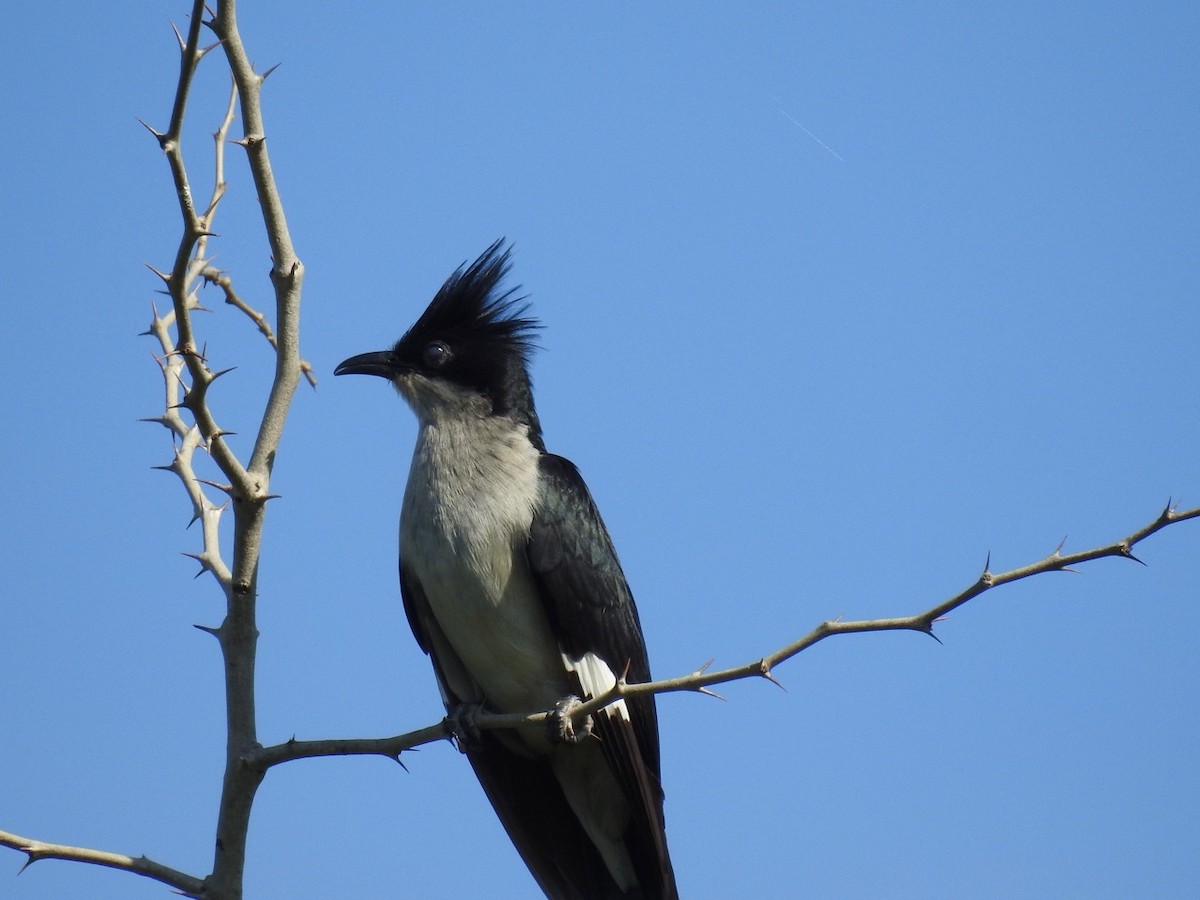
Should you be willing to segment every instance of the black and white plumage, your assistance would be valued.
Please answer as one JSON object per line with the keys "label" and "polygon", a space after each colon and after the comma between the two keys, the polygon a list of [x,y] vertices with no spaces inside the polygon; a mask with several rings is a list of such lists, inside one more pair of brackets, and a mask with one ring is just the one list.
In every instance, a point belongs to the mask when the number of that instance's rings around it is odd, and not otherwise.
{"label": "black and white plumage", "polygon": [[[453,712],[477,703],[495,712],[531,712],[551,708],[571,697],[587,699],[605,691],[623,674],[633,683],[651,679],[638,613],[606,528],[584,482],[572,462],[546,452],[532,396],[528,365],[536,323],[501,282],[509,268],[509,252],[499,240],[470,266],[455,270],[411,329],[391,349],[350,357],[334,374],[372,374],[390,379],[418,416],[419,430],[401,513],[400,578],[404,607],[419,645],[430,656],[446,708]],[[657,720],[653,696],[622,699],[594,716],[591,733],[572,742],[535,729],[484,732],[463,748],[493,807],[542,890],[551,898],[675,898],[677,894],[664,828]]]}

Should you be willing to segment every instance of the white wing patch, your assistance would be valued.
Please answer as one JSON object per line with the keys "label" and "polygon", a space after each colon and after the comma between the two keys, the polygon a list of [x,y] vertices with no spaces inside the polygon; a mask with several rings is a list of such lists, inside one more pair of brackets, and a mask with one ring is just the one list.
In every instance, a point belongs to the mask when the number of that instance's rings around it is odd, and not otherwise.
{"label": "white wing patch", "polygon": [[[583,700],[588,700],[604,694],[613,689],[617,682],[617,678],[604,660],[589,652],[579,659],[572,659],[567,653],[562,655],[563,661],[568,671],[577,674],[584,694]],[[621,699],[607,707],[601,712],[618,715],[626,721],[630,722],[630,714],[625,700]]]}

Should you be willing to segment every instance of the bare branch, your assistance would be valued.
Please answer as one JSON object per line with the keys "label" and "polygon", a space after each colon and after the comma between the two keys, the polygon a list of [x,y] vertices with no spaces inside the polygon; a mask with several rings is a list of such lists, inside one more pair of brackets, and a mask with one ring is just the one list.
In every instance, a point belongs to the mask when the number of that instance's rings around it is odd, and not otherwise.
{"label": "bare branch", "polygon": [[[257,575],[270,472],[286,412],[300,374],[297,333],[300,278],[272,273],[283,340],[279,342],[275,374],[251,464],[244,467],[225,438],[229,433],[218,424],[208,402],[208,389],[225,371],[212,371],[193,328],[192,311],[201,309],[195,288],[206,272],[213,269],[207,250],[218,206],[226,191],[224,156],[239,97],[249,132],[261,135],[257,79],[247,79],[235,61],[246,57],[237,32],[234,2],[222,2],[210,25],[217,33],[232,68],[234,84],[220,125],[215,134],[214,186],[203,213],[198,213],[192,198],[179,139],[192,79],[205,50],[199,47],[200,22],[205,10],[204,0],[195,0],[188,35],[182,42],[180,79],[168,133],[156,136],[170,163],[184,226],[171,272],[163,277],[173,306],[166,316],[155,311],[149,332],[160,342],[166,411],[154,420],[171,430],[178,443],[172,463],[164,467],[180,477],[192,503],[194,520],[202,523],[204,552],[189,555],[216,577],[226,595],[226,615],[220,627],[208,631],[219,639],[225,671],[227,727],[226,764],[217,824],[212,874],[204,881],[206,896],[218,900],[241,900],[250,809],[264,770],[244,766],[242,754],[257,746],[254,683],[257,631],[255,609]],[[198,477],[191,462],[197,446],[208,450],[227,482],[215,488],[228,495],[234,518],[233,561],[228,567],[220,557],[218,525],[226,505],[212,502],[204,490],[213,483]],[[259,162],[250,161],[261,204],[266,196],[274,198],[267,231],[274,255],[294,275],[299,273],[264,152]]]}
{"label": "bare branch", "polygon": [[275,376],[248,469],[260,485],[265,485],[278,448],[289,406],[300,376],[299,325],[300,298],[305,269],[295,252],[268,154],[261,105],[261,87],[265,77],[254,72],[238,32],[235,0],[221,0],[210,26],[221,41],[240,96],[244,134],[240,143],[246,150],[272,253],[271,279],[276,292],[276,318],[278,338]]}
{"label": "bare branch", "polygon": [[[283,427],[301,372],[299,349],[299,304],[304,269],[295,254],[267,153],[260,101],[262,79],[253,72],[238,31],[235,0],[220,0],[209,24],[224,51],[235,86],[216,140],[217,172],[213,197],[202,221],[185,216],[185,233],[169,285],[179,338],[175,351],[183,357],[192,384],[180,403],[191,412],[208,448],[228,482],[234,517],[233,559],[228,582],[226,615],[220,626],[209,631],[219,639],[224,667],[226,695],[226,763],[219,807],[212,874],[206,881],[211,896],[223,900],[241,900],[251,807],[266,768],[246,765],[245,758],[258,747],[255,707],[256,610],[257,580],[272,466],[280,443]],[[245,133],[238,143],[246,148],[273,262],[271,277],[276,299],[276,368],[248,466],[242,466],[228,446],[207,405],[207,389],[220,374],[211,371],[197,348],[190,322],[192,281],[212,267],[205,250],[217,204],[224,193],[224,152],[237,98]],[[194,54],[198,35],[190,30],[184,55]],[[196,0],[194,18],[203,12],[202,0]]]}
{"label": "bare branch", "polygon": [[[181,54],[180,74],[169,128],[165,134],[155,134],[171,168],[183,222],[183,231],[170,275],[164,276],[173,308],[172,316],[152,324],[151,330],[159,340],[165,354],[178,354],[190,375],[192,385],[181,402],[191,412],[212,456],[228,479],[244,495],[253,496],[253,483],[232,450],[220,437],[224,432],[217,424],[205,400],[208,387],[214,379],[196,342],[190,312],[199,306],[193,287],[194,281],[205,265],[203,254],[216,206],[224,192],[223,176],[218,175],[218,181],[204,215],[196,213],[180,141],[187,101],[197,65],[206,51],[198,46],[204,0],[195,0],[187,36]],[[178,337],[172,341],[170,331],[173,325]],[[223,147],[222,141],[218,146],[218,161]]]}
{"label": "bare branch", "polygon": [[44,842],[0,830],[0,846],[6,846],[27,854],[27,860],[22,871],[34,863],[46,859],[55,859],[81,862],[123,870],[162,882],[174,888],[184,896],[197,898],[202,897],[205,887],[204,881],[156,862],[144,856],[134,858],[121,854],[87,848]]}
{"label": "bare branch", "polygon": [[[761,678],[777,683],[772,676],[772,669],[822,640],[833,635],[895,630],[910,630],[933,636],[933,626],[950,612],[992,588],[1046,572],[1069,571],[1071,566],[1103,558],[1118,557],[1133,559],[1132,547],[1171,524],[1200,517],[1200,506],[1179,512],[1169,503],[1156,519],[1122,539],[1094,549],[1063,555],[1060,548],[1037,562],[1002,573],[991,573],[986,567],[975,583],[949,599],[921,613],[903,617],[853,621],[832,620],[824,622],[802,637],[767,655],[740,666],[709,672],[706,665],[697,671],[680,677],[635,684],[620,681],[607,693],[587,701],[571,712],[576,722],[625,697],[683,691],[710,693],[709,686],[749,678]],[[482,730],[518,727],[544,727],[547,720],[556,714],[552,709],[529,714],[479,714],[474,723]]]}
{"label": "bare branch", "polygon": [[[223,438],[228,434],[217,425],[204,399],[207,386],[223,373],[212,373],[191,336],[190,312],[201,307],[193,285],[203,269],[210,227],[226,187],[223,173],[224,137],[233,118],[235,93],[231,93],[224,118],[217,132],[214,188],[203,216],[196,216],[189,189],[179,194],[185,228],[173,271],[167,275],[151,268],[166,283],[173,307],[163,315],[155,308],[148,333],[156,338],[163,355],[157,358],[164,378],[164,414],[151,420],[169,429],[178,442],[170,465],[158,467],[178,475],[193,506],[192,521],[202,521],[203,551],[191,556],[201,563],[201,572],[211,571],[228,598],[232,588],[232,575],[220,553],[218,524],[225,505],[214,503],[203,491],[205,480],[198,477],[192,463],[195,450],[200,447],[232,464],[235,472],[241,468]],[[186,41],[175,31],[181,42],[181,76],[167,141],[161,143],[169,161],[177,187],[189,184],[178,137],[195,68],[205,51],[198,48],[201,2],[193,7],[192,23]],[[196,370],[200,370],[199,391],[187,383],[188,374],[196,385]],[[186,422],[180,410],[191,411],[195,424]],[[178,323],[180,336],[178,341],[171,331]]]}
{"label": "bare branch", "polygon": [[[225,114],[218,128],[213,134],[215,149],[214,176],[214,188],[210,202],[202,218],[205,231],[211,233],[212,223],[217,207],[227,188],[227,184],[224,172],[225,148],[228,132],[235,117],[237,105],[237,84],[231,81],[230,92]],[[207,241],[203,238],[198,243],[197,256],[202,258],[208,255],[204,251]]]}
{"label": "bare branch", "polygon": [[[219,542],[219,522],[226,504],[216,505],[210,500],[201,487],[206,482],[197,476],[192,466],[192,458],[201,441],[199,429],[193,425],[182,437],[180,444],[176,447],[174,458],[170,464],[159,468],[172,472],[179,477],[193,505],[193,522],[200,521],[202,525],[203,549],[202,554],[188,554],[201,563],[201,571],[211,571],[228,597],[232,589],[231,572],[221,556]],[[180,420],[176,410],[168,410],[161,420]]]}
{"label": "bare branch", "polygon": [[[573,719],[580,724],[588,716],[625,697],[685,691],[701,693],[721,698],[709,689],[713,685],[751,678],[760,678],[782,687],[772,674],[774,668],[831,635],[894,630],[912,630],[933,636],[933,625],[951,611],[992,588],[1041,573],[1068,570],[1071,565],[1114,556],[1132,558],[1131,547],[1171,524],[1200,517],[1200,507],[1180,512],[1169,504],[1157,519],[1124,538],[1104,546],[1063,556],[1060,547],[1040,561],[996,575],[985,569],[975,583],[948,600],[918,614],[904,617],[854,621],[834,620],[823,622],[803,637],[767,655],[736,667],[710,672],[711,660],[687,675],[650,682],[629,684],[622,677],[609,692],[589,700],[570,711]],[[448,738],[452,732],[445,719],[427,727],[388,738],[304,741],[290,740],[283,744],[255,749],[242,759],[246,766],[262,770],[297,759],[349,755],[379,755],[398,760],[401,751]],[[551,717],[562,714],[555,709],[528,713],[499,714],[483,712],[476,715],[472,722],[481,730],[533,727],[544,728]]]}
{"label": "bare branch", "polygon": [[379,755],[398,761],[401,752],[426,744],[449,739],[451,733],[444,720],[427,727],[391,737],[370,739],[339,739],[298,741],[294,738],[282,744],[255,749],[245,757],[246,765],[263,769],[299,759],[332,756],[361,755]]}
{"label": "bare branch", "polygon": [[[278,349],[278,343],[274,333],[265,315],[248,304],[237,292],[233,286],[232,279],[228,274],[210,265],[205,268],[201,274],[206,281],[219,287],[225,296],[225,302],[241,311],[251,320],[273,348]],[[313,368],[307,360],[301,359],[299,365],[302,373],[310,385],[315,388],[317,383]]]}

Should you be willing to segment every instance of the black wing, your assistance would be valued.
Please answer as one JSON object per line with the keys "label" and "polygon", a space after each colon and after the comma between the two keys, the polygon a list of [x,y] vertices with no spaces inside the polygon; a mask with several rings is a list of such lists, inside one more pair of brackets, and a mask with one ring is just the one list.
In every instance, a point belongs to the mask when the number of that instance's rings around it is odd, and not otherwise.
{"label": "black wing", "polygon": [[[531,757],[517,741],[506,740],[503,732],[481,732],[478,742],[463,748],[480,783],[515,847],[545,894],[556,900],[616,900],[629,897],[616,886],[601,856],[568,803],[550,765],[545,760]],[[420,581],[401,564],[400,571],[401,592],[407,617],[420,647],[430,656],[443,700],[449,711],[464,703],[482,703],[486,698],[466,670],[433,616]]]}
{"label": "black wing", "polygon": [[[610,538],[582,477],[570,461],[547,453],[540,458],[541,497],[531,528],[527,557],[560,647],[573,659],[595,654],[617,678],[626,672],[629,683],[650,681],[650,670],[641,625],[633,599]],[[665,837],[656,708],[653,696],[627,698],[628,721],[611,708],[593,717],[605,757],[624,790],[633,813],[627,845],[647,897],[676,897],[676,889]]]}

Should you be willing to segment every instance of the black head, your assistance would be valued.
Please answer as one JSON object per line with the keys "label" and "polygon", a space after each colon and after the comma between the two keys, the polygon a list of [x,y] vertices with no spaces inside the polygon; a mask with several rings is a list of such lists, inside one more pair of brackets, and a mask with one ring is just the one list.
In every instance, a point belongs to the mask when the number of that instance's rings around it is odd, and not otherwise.
{"label": "black head", "polygon": [[510,250],[500,238],[469,266],[459,268],[448,278],[419,319],[390,350],[367,353],[347,359],[338,366],[334,374],[373,374],[391,379],[419,413],[437,413],[439,407],[475,400],[485,414],[507,416],[529,427],[529,438],[540,447],[541,435],[533,401],[528,367],[538,323],[524,315],[528,306],[516,295],[517,288],[502,289],[501,283],[510,269]]}

